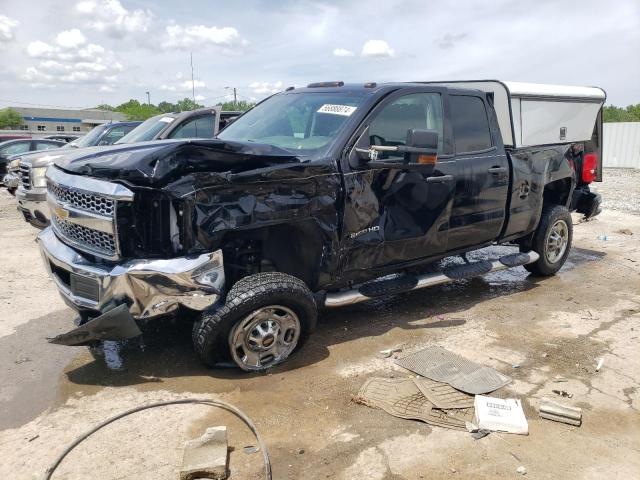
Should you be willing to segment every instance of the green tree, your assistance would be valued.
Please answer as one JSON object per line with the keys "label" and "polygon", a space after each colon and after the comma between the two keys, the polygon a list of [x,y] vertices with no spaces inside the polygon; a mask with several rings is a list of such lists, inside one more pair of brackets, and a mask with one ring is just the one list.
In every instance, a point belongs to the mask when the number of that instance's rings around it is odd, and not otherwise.
{"label": "green tree", "polygon": [[200,108],[204,108],[204,106],[199,104],[195,102],[191,99],[185,97],[184,99],[178,101],[176,105],[177,111],[181,112],[184,111],[189,111],[194,110]]}
{"label": "green tree", "polygon": [[162,113],[156,106],[147,104],[141,104],[138,100],[130,99],[129,101],[117,106],[115,111],[125,114],[129,120],[145,120],[155,115]]}
{"label": "green tree", "polygon": [[169,113],[173,112],[178,111],[178,109],[177,105],[166,101],[163,101],[158,104],[158,109],[163,113]]}
{"label": "green tree", "polygon": [[640,103],[635,105],[630,105],[623,109],[623,108],[611,105],[604,108],[603,122],[640,122]]}
{"label": "green tree", "polygon": [[23,120],[22,116],[16,111],[10,108],[6,108],[1,110],[0,111],[0,128],[17,127],[22,124]]}
{"label": "green tree", "polygon": [[101,104],[96,107],[95,108],[99,110],[108,111],[115,111],[115,107],[112,106],[107,104]]}
{"label": "green tree", "polygon": [[255,102],[249,102],[242,100],[235,103],[232,101],[222,103],[222,111],[246,111],[255,106]]}

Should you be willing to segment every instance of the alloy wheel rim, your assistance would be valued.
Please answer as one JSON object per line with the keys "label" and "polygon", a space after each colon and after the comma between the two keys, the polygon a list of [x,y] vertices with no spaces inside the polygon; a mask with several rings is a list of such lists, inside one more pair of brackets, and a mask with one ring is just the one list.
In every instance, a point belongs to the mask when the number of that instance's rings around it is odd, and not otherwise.
{"label": "alloy wheel rim", "polygon": [[238,366],[244,370],[263,370],[284,361],[296,347],[300,334],[300,321],[298,315],[290,308],[278,305],[269,305],[256,310],[237,323],[231,331],[229,337],[230,348],[233,359]]}
{"label": "alloy wheel rim", "polygon": [[547,261],[552,264],[558,262],[564,255],[566,251],[568,243],[569,229],[567,223],[563,220],[557,220],[550,229],[547,236],[545,254]]}

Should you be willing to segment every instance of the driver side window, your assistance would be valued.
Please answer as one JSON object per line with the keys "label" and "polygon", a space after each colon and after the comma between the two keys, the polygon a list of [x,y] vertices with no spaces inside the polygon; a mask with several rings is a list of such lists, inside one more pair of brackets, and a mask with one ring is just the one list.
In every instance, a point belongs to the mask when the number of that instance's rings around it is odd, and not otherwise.
{"label": "driver side window", "polygon": [[[438,154],[443,153],[443,117],[442,96],[437,93],[416,93],[400,97],[383,108],[371,123],[369,129],[369,135],[370,145],[397,146],[406,144],[407,131],[411,129],[434,130],[438,131]],[[383,158],[391,158],[402,154],[391,152],[385,152]]]}

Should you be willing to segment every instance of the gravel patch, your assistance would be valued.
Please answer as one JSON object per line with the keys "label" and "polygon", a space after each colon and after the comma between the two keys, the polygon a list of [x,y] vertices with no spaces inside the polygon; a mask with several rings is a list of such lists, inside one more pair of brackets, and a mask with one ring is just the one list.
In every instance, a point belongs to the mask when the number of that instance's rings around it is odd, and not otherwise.
{"label": "gravel patch", "polygon": [[603,182],[592,184],[592,190],[602,195],[603,201],[603,208],[622,211],[640,216],[640,169],[604,168],[603,173]]}

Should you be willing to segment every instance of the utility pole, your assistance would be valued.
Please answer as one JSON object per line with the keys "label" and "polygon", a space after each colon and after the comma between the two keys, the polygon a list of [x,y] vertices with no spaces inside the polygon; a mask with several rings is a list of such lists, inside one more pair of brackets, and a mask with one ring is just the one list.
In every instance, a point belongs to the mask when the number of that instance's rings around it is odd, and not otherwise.
{"label": "utility pole", "polygon": [[237,109],[237,91],[236,87],[225,86],[224,88],[225,90],[230,89],[234,90],[233,91],[233,103],[234,109]]}
{"label": "utility pole", "polygon": [[146,93],[148,100],[148,105],[151,106],[150,99],[150,92],[148,91],[146,91]]}
{"label": "utility pole", "polygon": [[191,70],[192,90],[192,94],[193,106],[194,110],[196,105],[195,100],[195,86],[194,79],[193,60],[193,55],[191,51],[190,56]]}

